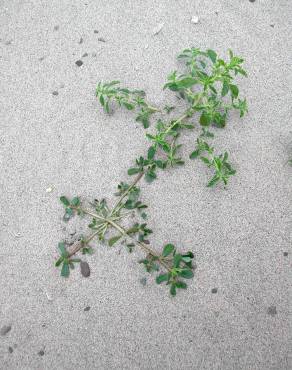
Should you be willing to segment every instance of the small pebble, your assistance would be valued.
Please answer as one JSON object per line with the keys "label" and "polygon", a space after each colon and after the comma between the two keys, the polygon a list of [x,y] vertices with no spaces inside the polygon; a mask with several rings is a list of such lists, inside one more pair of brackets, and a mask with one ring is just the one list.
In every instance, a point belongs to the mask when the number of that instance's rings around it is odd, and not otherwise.
{"label": "small pebble", "polygon": [[83,57],[87,57],[88,55],[88,53],[85,53],[81,56]]}
{"label": "small pebble", "polygon": [[90,310],[90,306],[88,306],[84,308],[84,311],[89,311]]}
{"label": "small pebble", "polygon": [[50,193],[55,189],[51,186],[49,186],[46,190],[47,193]]}
{"label": "small pebble", "polygon": [[159,23],[153,30],[153,36],[158,35],[162,30],[164,26],[164,23]]}
{"label": "small pebble", "polygon": [[276,306],[270,306],[267,311],[268,314],[272,316],[274,316],[278,313],[277,312]]}
{"label": "small pebble", "polygon": [[13,349],[10,345],[8,348],[9,353],[13,353]]}
{"label": "small pebble", "polygon": [[76,61],[75,64],[79,67],[83,65],[83,62],[80,60]]}
{"label": "small pebble", "polygon": [[52,95],[53,94],[55,96],[57,96],[59,94],[58,91],[53,91]]}
{"label": "small pebble", "polygon": [[81,273],[83,277],[89,277],[90,275],[90,269],[88,263],[84,261],[81,261],[80,263],[80,267]]}
{"label": "small pebble", "polygon": [[283,254],[286,258],[288,256],[288,252],[284,252]]}
{"label": "small pebble", "polygon": [[216,288],[212,288],[211,292],[214,294],[216,294],[218,291],[218,289]]}
{"label": "small pebble", "polygon": [[104,42],[106,42],[104,38],[100,37],[99,36],[98,41],[106,43]]}
{"label": "small pebble", "polygon": [[5,325],[1,328],[0,332],[1,336],[3,336],[7,334],[9,331],[10,333],[11,327],[11,325]]}
{"label": "small pebble", "polygon": [[44,356],[44,351],[42,350],[41,349],[38,353],[39,356]]}
{"label": "small pebble", "polygon": [[196,24],[199,22],[199,17],[197,15],[193,15],[195,16],[192,16],[191,21],[191,23]]}
{"label": "small pebble", "polygon": [[83,42],[83,38],[81,37],[79,41],[79,44],[82,44]]}
{"label": "small pebble", "polygon": [[59,30],[59,26],[57,24],[54,28],[54,32],[55,31]]}
{"label": "small pebble", "polygon": [[274,24],[270,24],[270,27],[274,28]]}
{"label": "small pebble", "polygon": [[254,3],[256,1],[254,0],[249,0],[249,2]]}
{"label": "small pebble", "polygon": [[146,286],[147,282],[147,281],[146,277],[144,277],[140,279],[140,281],[141,285]]}
{"label": "small pebble", "polygon": [[95,35],[96,34],[100,32],[98,30],[94,30]]}

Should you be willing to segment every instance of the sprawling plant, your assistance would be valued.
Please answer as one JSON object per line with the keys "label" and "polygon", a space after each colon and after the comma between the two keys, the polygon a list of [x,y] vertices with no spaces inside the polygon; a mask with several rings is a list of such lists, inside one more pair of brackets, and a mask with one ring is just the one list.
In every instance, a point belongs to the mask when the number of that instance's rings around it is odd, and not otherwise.
{"label": "sprawling plant", "polygon": [[215,149],[207,142],[215,136],[211,131],[212,127],[224,128],[230,111],[234,109],[239,111],[241,118],[247,111],[246,99],[239,98],[239,89],[234,80],[237,74],[247,76],[242,66],[243,60],[229,51],[229,61],[221,60],[213,50],[202,51],[196,48],[184,50],[178,57],[184,62],[185,70],[181,74],[175,71],[170,74],[164,87],[174,92],[181,102],[184,101],[185,108],[183,113],[172,119],[176,107],[167,105],[162,108],[154,107],[147,102],[143,91],[121,87],[119,81],[97,84],[96,95],[106,112],[110,113],[114,103],[136,113],[136,122],[141,122],[144,128],[149,128],[152,115],[157,116],[155,128],[145,133],[150,143],[145,155],[139,156],[132,167],[128,169],[128,176],[137,175],[131,184],[121,182],[118,186],[118,200],[110,207],[105,199],[83,202],[77,197],[69,199],[63,195],[60,199],[65,208],[64,221],[76,215],[83,217],[87,216],[91,218],[89,225],[90,233],[68,248],[64,242],[59,243],[60,256],[55,265],[61,267],[61,276],[68,276],[75,263],[83,262],[74,256],[80,251],[84,254],[93,254],[91,243],[95,238],[111,247],[118,243],[125,245],[130,253],[136,245],[145,252],[145,258],[140,261],[148,272],[158,272],[156,279],[157,284],[165,282],[170,288],[171,295],[176,295],[176,291],[187,287],[185,280],[193,277],[193,262],[194,254],[190,252],[179,252],[172,243],[165,244],[160,253],[150,245],[149,236],[152,232],[145,221],[147,217],[147,206],[140,199],[141,191],[137,185],[143,177],[149,183],[156,179],[158,171],[185,164],[179,153],[183,144],[178,143],[181,131],[194,129],[197,118],[202,131],[196,139],[194,150],[188,155],[191,159],[200,158],[209,168],[213,169],[213,174],[207,186],[211,187],[221,182],[226,186],[230,178],[236,172],[228,161],[228,153],[215,154]]}

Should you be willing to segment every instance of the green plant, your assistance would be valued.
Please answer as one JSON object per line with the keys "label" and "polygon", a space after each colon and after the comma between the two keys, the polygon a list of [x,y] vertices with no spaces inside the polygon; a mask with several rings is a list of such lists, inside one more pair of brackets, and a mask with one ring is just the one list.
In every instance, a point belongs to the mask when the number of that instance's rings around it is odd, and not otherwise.
{"label": "green plant", "polygon": [[[128,176],[137,175],[131,184],[120,183],[116,194],[119,198],[117,202],[110,207],[104,199],[86,204],[76,197],[71,200],[63,196],[60,199],[65,208],[64,220],[67,221],[75,215],[92,217],[88,226],[92,231],[89,235],[67,249],[64,244],[59,245],[61,256],[55,265],[62,265],[61,275],[69,276],[69,265],[71,269],[78,260],[72,258],[80,249],[84,255],[94,252],[89,244],[95,238],[111,247],[118,243],[125,245],[130,253],[136,245],[146,253],[146,257],[139,262],[145,266],[146,272],[161,271],[155,280],[159,285],[163,282],[169,285],[171,295],[175,295],[177,289],[184,289],[188,286],[183,279],[193,278],[193,266],[192,261],[194,257],[193,252],[179,253],[172,244],[166,244],[160,253],[150,246],[149,236],[152,232],[145,221],[147,219],[146,206],[140,199],[140,189],[137,185],[143,177],[149,184],[157,178],[157,171],[183,165],[185,160],[178,154],[183,144],[178,143],[180,135],[183,130],[193,130],[196,126],[193,120],[197,114],[201,132],[197,139],[196,149],[188,156],[192,159],[199,158],[216,172],[206,186],[213,186],[221,181],[226,186],[231,175],[235,175],[235,171],[228,162],[228,153],[215,155],[215,149],[209,145],[206,140],[214,137],[214,132],[209,131],[212,127],[217,128],[225,127],[229,112],[233,109],[239,110],[241,118],[247,111],[246,99],[239,98],[239,87],[234,83],[234,79],[238,74],[246,76],[246,72],[242,68],[243,59],[236,56],[229,50],[229,62],[219,58],[213,50],[202,51],[196,48],[191,48],[183,51],[178,58],[183,61],[186,69],[181,75],[176,70],[170,74],[164,88],[175,92],[180,101],[184,100],[187,106],[182,114],[176,117],[169,118],[177,107],[167,105],[162,109],[151,106],[145,99],[145,93],[140,90],[131,90],[121,87],[118,81],[97,84],[96,94],[105,111],[109,113],[114,102],[128,110],[135,110],[137,115],[135,120],[143,123],[144,128],[148,128],[153,114],[159,114],[154,130],[146,131],[146,136],[151,143],[147,150],[146,156],[139,156],[132,167],[128,169]],[[129,215],[136,217],[134,222],[130,222]]]}

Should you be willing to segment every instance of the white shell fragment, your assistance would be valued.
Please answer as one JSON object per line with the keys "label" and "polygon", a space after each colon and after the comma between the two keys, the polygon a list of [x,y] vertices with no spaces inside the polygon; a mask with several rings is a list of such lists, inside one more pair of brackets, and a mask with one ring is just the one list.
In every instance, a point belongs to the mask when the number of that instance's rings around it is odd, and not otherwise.
{"label": "white shell fragment", "polygon": [[199,17],[197,15],[193,15],[195,16],[192,16],[191,21],[191,23],[196,24],[199,22]]}
{"label": "white shell fragment", "polygon": [[161,31],[164,26],[164,23],[159,23],[153,30],[153,36],[158,35]]}
{"label": "white shell fragment", "polygon": [[51,193],[54,189],[53,186],[49,186],[46,190],[47,193]]}

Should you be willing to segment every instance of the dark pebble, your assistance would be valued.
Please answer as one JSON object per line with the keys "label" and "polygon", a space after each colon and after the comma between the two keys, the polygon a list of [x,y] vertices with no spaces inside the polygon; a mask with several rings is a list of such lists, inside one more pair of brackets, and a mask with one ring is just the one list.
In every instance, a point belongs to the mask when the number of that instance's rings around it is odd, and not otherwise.
{"label": "dark pebble", "polygon": [[284,252],[283,254],[286,258],[288,256],[288,252]]}
{"label": "dark pebble", "polygon": [[9,353],[13,353],[13,348],[9,346],[8,349]]}
{"label": "dark pebble", "polygon": [[147,281],[146,277],[144,277],[140,279],[140,281],[141,285],[146,286],[147,282]]}
{"label": "dark pebble", "polygon": [[268,314],[272,316],[274,316],[278,313],[277,312],[276,306],[270,306],[267,311]]}
{"label": "dark pebble", "polygon": [[55,96],[59,95],[58,94],[58,91],[53,91],[52,95],[53,94]]}
{"label": "dark pebble", "polygon": [[104,38],[100,37],[99,39],[98,37],[98,41],[106,43],[104,42],[106,42]]}
{"label": "dark pebble", "polygon": [[88,53],[85,53],[81,56],[83,57],[87,57],[88,55]]}
{"label": "dark pebble", "polygon": [[42,350],[41,349],[38,353],[39,356],[44,356],[44,351]]}
{"label": "dark pebble", "polygon": [[98,30],[94,30],[95,35],[96,34],[100,32]]}
{"label": "dark pebble", "polygon": [[80,267],[82,276],[87,277],[91,276],[90,275],[90,269],[88,263],[84,261],[81,261],[80,263]]}
{"label": "dark pebble", "polygon": [[274,28],[274,24],[270,24],[270,27]]}
{"label": "dark pebble", "polygon": [[90,310],[90,306],[88,306],[84,308],[84,311],[89,311]]}
{"label": "dark pebble", "polygon": [[80,60],[76,61],[75,63],[78,67],[82,66],[83,62]]}
{"label": "dark pebble", "polygon": [[11,325],[5,325],[1,328],[0,332],[1,336],[3,336],[7,334],[9,331],[10,333],[11,327]]}
{"label": "dark pebble", "polygon": [[79,44],[82,44],[83,42],[83,38],[81,37],[79,41]]}
{"label": "dark pebble", "polygon": [[216,288],[212,288],[211,292],[214,294],[216,294],[218,291],[218,289]]}
{"label": "dark pebble", "polygon": [[59,26],[57,24],[54,28],[54,32],[55,31],[59,30]]}
{"label": "dark pebble", "polygon": [[254,0],[249,0],[249,2],[254,3],[256,1]]}

